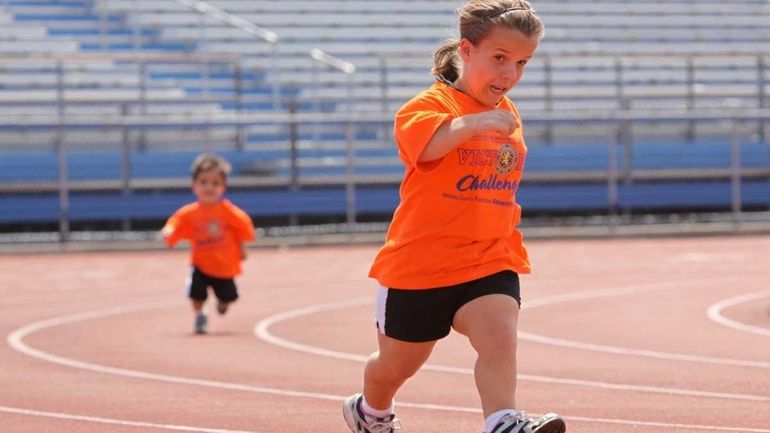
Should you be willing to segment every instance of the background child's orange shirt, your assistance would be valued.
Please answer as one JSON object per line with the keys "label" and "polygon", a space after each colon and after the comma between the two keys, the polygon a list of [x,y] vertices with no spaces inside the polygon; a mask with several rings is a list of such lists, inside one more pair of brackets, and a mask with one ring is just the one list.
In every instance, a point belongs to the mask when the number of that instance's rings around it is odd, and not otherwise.
{"label": "background child's orange shirt", "polygon": [[255,231],[251,217],[228,200],[223,200],[213,205],[204,205],[196,202],[186,205],[175,212],[168,220],[163,230],[171,233],[164,239],[168,245],[172,246],[182,239],[188,239],[191,244],[191,262],[202,272],[210,276],[224,279],[231,278],[241,273],[241,258],[240,243],[255,239]]}
{"label": "background child's orange shirt", "polygon": [[[369,275],[385,287],[404,289],[425,289],[457,284],[476,279],[504,270],[525,273],[531,271],[528,255],[516,225],[520,219],[521,209],[515,200],[527,150],[520,127],[509,138],[495,133],[475,137],[452,150],[440,160],[423,163],[418,162],[418,158],[438,128],[453,118],[490,110],[448,84],[438,82],[405,104],[396,115],[394,131],[400,157],[407,167],[400,189],[401,202],[395,212],[387,237],[372,266]],[[513,112],[521,124],[520,116],[512,102],[505,97],[496,108]]]}

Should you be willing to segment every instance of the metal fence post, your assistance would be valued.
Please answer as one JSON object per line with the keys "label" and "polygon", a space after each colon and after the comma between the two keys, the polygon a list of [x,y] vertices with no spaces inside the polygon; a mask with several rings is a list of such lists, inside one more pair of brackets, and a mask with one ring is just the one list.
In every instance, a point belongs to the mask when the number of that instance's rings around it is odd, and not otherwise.
{"label": "metal fence post", "polygon": [[[147,67],[146,60],[139,60],[138,68],[139,80],[139,94],[140,112],[142,116],[146,116],[147,112]],[[147,146],[146,127],[142,126],[139,133],[139,150],[145,150]]]}
{"label": "metal fence post", "polygon": [[[298,100],[294,97],[288,101],[289,122],[288,126],[289,142],[290,146],[289,151],[289,190],[294,195],[300,190],[299,153],[299,127],[296,114],[299,108]],[[289,212],[289,226],[297,226],[299,223],[299,216],[297,212],[293,210]]]}
{"label": "metal fence post", "polygon": [[[696,76],[694,61],[694,57],[691,55],[687,57],[687,107],[690,112],[695,109],[696,101],[695,103],[696,95]],[[695,121],[688,119],[687,138],[691,143],[695,141]]]}
{"label": "metal fence post", "polygon": [[[387,60],[384,55],[379,55],[379,70],[381,107],[383,118],[387,118],[389,113],[389,106],[388,95],[389,91],[388,78],[388,69]],[[389,140],[392,131],[386,122],[382,124],[382,136],[383,142]]]}
{"label": "metal fence post", "polygon": [[739,123],[737,119],[731,119],[731,166],[730,170],[731,186],[731,209],[734,221],[739,222],[741,218],[742,207],[741,160],[741,133]]}
{"label": "metal fence post", "polygon": [[58,175],[59,203],[59,230],[60,242],[67,242],[70,237],[70,217],[69,180],[68,154],[65,137],[65,119],[66,113],[64,89],[65,85],[63,60],[56,60],[57,80],[57,121],[55,145],[58,156],[58,165],[59,171]]}
{"label": "metal fence post", "polygon": [[[320,80],[320,67],[317,62],[313,62],[311,75],[313,83],[312,87],[313,97],[313,110],[315,113],[319,113],[312,125],[312,135],[313,145],[317,145],[320,141],[321,129],[320,123],[321,125],[320,113],[322,112],[322,108],[320,92],[321,85]],[[297,103],[296,98],[292,102]]]}
{"label": "metal fence post", "polygon": [[614,227],[618,222],[619,196],[618,174],[617,161],[619,135],[621,130],[621,126],[618,121],[613,121],[609,129],[608,140],[608,170],[607,174],[608,198],[608,212],[610,220],[610,224]]}
{"label": "metal fence post", "polygon": [[353,118],[353,99],[354,95],[353,88],[353,76],[351,75],[347,81],[347,109],[346,116],[347,118],[346,129],[346,199],[348,232],[353,233],[356,220],[356,195],[355,172],[354,134]]}
{"label": "metal fence post", "polygon": [[630,100],[625,97],[624,88],[624,71],[623,60],[620,56],[616,56],[614,64],[616,96],[618,105],[618,109],[622,110],[627,108],[623,105],[627,103],[630,105]]}
{"label": "metal fence post", "polygon": [[346,80],[347,91],[346,118],[346,178],[345,183],[346,205],[346,210],[348,231],[352,234],[355,228],[356,216],[355,155],[353,142],[354,138],[353,112],[354,94],[353,88],[355,79],[356,65],[342,60],[328,54],[319,49],[313,49],[310,54],[313,59],[347,75]]}
{"label": "metal fence post", "polygon": [[271,90],[274,110],[280,110],[281,106],[280,84],[279,79],[277,55],[278,46],[277,45],[277,37],[276,40],[270,42],[270,75],[269,79],[271,83]]}
{"label": "metal fence post", "polygon": [[[130,184],[131,182],[131,147],[129,138],[128,127],[124,125],[121,127],[122,133],[121,152],[121,193],[123,200],[128,199],[131,194]],[[131,230],[131,218],[125,215],[122,221],[122,227],[123,231],[127,231]],[[123,117],[127,116],[129,112],[126,104],[121,104],[121,113]]]}
{"label": "metal fence post", "polygon": [[[240,116],[244,113],[243,103],[243,79],[242,74],[241,59],[239,58],[234,61],[233,79],[235,112]],[[236,126],[236,148],[239,150],[244,150],[247,138],[244,131],[244,126],[242,122],[238,122]]]}
{"label": "metal fence post", "polygon": [[[544,110],[549,113],[553,111],[553,74],[552,59],[550,55],[546,55],[544,61]],[[549,122],[545,125],[544,136],[544,142],[549,145],[553,144],[553,122]]]}
{"label": "metal fence post", "polygon": [[[764,55],[758,53],[757,58],[758,88],[758,108],[762,109],[767,107],[766,91],[765,89],[767,82],[765,74],[767,66]],[[766,126],[766,121],[762,120],[759,123],[759,137],[762,142],[766,142],[767,137]]]}
{"label": "metal fence post", "polygon": [[[620,174],[624,180],[626,184],[630,184],[632,180],[634,145],[633,126],[631,121],[627,120],[623,120],[619,127],[617,134],[618,139],[623,149],[622,170]],[[630,98],[624,97],[620,102],[620,109],[624,112],[630,112],[631,108]]]}

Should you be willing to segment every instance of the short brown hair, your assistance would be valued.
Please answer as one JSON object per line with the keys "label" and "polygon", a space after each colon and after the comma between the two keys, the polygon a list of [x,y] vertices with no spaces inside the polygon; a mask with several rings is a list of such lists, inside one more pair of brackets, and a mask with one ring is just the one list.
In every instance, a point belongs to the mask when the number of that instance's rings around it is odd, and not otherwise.
{"label": "short brown hair", "polygon": [[219,172],[223,177],[226,180],[231,171],[231,164],[223,158],[212,154],[202,154],[196,157],[192,164],[191,169],[192,180],[196,180],[200,173],[214,170]]}

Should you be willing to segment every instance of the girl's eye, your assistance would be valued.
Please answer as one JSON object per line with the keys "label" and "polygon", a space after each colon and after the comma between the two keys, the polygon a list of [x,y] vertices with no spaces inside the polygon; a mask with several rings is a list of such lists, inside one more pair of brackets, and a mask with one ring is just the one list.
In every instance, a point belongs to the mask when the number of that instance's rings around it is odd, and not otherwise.
{"label": "girl's eye", "polygon": [[505,57],[501,55],[497,55],[496,57],[495,55],[495,59],[499,62],[500,62],[504,61]]}

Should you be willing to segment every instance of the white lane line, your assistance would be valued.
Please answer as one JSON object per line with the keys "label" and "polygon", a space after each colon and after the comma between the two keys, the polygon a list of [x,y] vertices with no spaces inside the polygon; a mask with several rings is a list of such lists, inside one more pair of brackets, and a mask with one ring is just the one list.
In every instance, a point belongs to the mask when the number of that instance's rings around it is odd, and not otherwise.
{"label": "white lane line", "polygon": [[[716,357],[710,357],[687,354],[656,351],[587,343],[571,340],[553,338],[538,334],[519,331],[518,335],[520,339],[534,342],[575,349],[631,356],[635,356],[676,361],[767,369],[770,368],[770,362]],[[553,305],[560,303],[594,299],[612,296],[654,291],[675,289],[690,285],[699,287],[704,283],[713,283],[714,279],[709,280],[693,280],[676,283],[656,283],[644,286],[636,286],[620,289],[611,289],[586,292],[577,292],[554,296],[532,301],[525,304],[526,308],[534,308]]]}
{"label": "white lane line", "polygon": [[[83,362],[50,354],[30,347],[23,342],[23,338],[37,331],[69,323],[121,314],[144,311],[170,306],[172,302],[120,307],[60,317],[33,323],[11,332],[7,338],[9,345],[15,350],[37,359],[74,368],[129,377],[188,385],[218,388],[288,397],[294,397],[337,401],[342,402],[347,396],[282,389],[212,381],[150,373],[141,371],[116,368]],[[770,433],[770,429],[738,428],[685,424],[678,423],[674,424],[634,420],[586,417],[564,415],[568,420],[621,425],[645,425],[665,427],[672,429],[756,433]],[[399,401],[400,406],[419,409],[480,414],[480,409],[471,407],[416,403]]]}
{"label": "white lane line", "polygon": [[[360,298],[338,302],[309,306],[284,312],[265,318],[255,325],[254,332],[257,337],[269,343],[292,350],[321,356],[358,362],[366,362],[369,356],[353,353],[337,351],[299,343],[279,337],[270,332],[270,327],[278,323],[305,316],[372,304],[373,300],[369,298]],[[770,402],[770,396],[692,390],[677,388],[622,384],[546,376],[519,374],[518,379],[543,383],[582,386],[604,389],[702,397],[735,400]],[[422,366],[422,370],[468,375],[473,375],[473,369],[467,368],[446,366],[427,363]]]}
{"label": "white lane line", "polygon": [[273,388],[214,381],[152,373],[142,371],[111,367],[80,361],[51,354],[34,348],[23,342],[25,337],[39,331],[71,323],[123,314],[139,312],[168,307],[172,302],[164,302],[111,308],[90,312],[68,315],[32,323],[15,330],[8,335],[7,342],[11,348],[28,356],[48,362],[78,369],[128,377],[180,384],[276,395],[340,401],[340,396],[330,394],[283,390]]}
{"label": "white lane line", "polygon": [[570,340],[560,339],[545,336],[521,331],[519,331],[518,335],[520,339],[544,344],[574,349],[628,356],[634,356],[676,361],[709,364],[756,368],[766,369],[770,368],[770,362],[746,360],[741,360],[728,358],[710,357],[677,353],[663,352],[587,343]]}
{"label": "white lane line", "polygon": [[[634,427],[638,426],[663,427],[665,432],[672,428],[699,431],[720,431],[744,433],[764,433],[768,431],[767,429],[739,427],[723,427],[707,425],[696,425],[676,423],[668,423],[649,421],[632,421]],[[569,417],[568,421],[578,421],[602,423],[609,424],[626,425],[629,423],[624,420],[619,421],[615,419],[599,418]]]}
{"label": "white lane line", "polygon": [[770,297],[770,291],[760,291],[741,295],[723,300],[712,305],[707,310],[707,317],[711,320],[719,324],[732,329],[743,332],[751,333],[764,336],[770,336],[770,329],[756,326],[748,325],[725,317],[721,312],[726,308],[736,305],[756,300]]}
{"label": "white lane line", "polygon": [[[770,368],[770,362],[705,356],[637,349],[587,343],[571,340],[559,339],[529,332],[519,331],[519,339],[575,349],[615,354],[619,355],[644,357],[675,361],[767,369]],[[632,294],[679,289],[689,286],[702,287],[704,283],[713,283],[715,279],[703,279],[678,282],[656,283],[632,286],[616,289],[608,289],[576,292],[553,296],[527,302],[523,305],[526,310],[563,303],[595,299]],[[333,356],[332,352],[324,349],[292,342],[274,335],[267,329],[275,323],[325,311],[329,305],[332,310],[360,306],[368,302],[366,298],[350,301],[350,305],[344,302],[329,304],[316,311],[317,305],[289,311],[265,318],[255,326],[255,335],[264,340],[284,347],[325,356]],[[345,357],[334,356],[338,358],[359,361],[359,355],[350,356],[348,353]]]}
{"label": "white lane line", "polygon": [[[769,369],[770,362],[716,357],[711,357],[687,354],[637,349],[606,345],[587,343],[572,340],[560,339],[533,333],[518,331],[519,339],[575,349],[615,354],[686,362]],[[679,282],[655,283],[648,285],[633,286],[619,289],[611,289],[583,292],[577,292],[554,296],[532,301],[525,304],[527,309],[554,305],[560,303],[594,299],[622,295],[663,290],[680,289],[687,286],[701,287],[704,283],[713,283],[714,279],[704,279]],[[732,278],[720,279],[720,281],[734,279]]]}
{"label": "white lane line", "polygon": [[78,415],[55,412],[50,412],[18,408],[4,406],[0,406],[0,412],[28,416],[62,419],[70,421],[80,421],[112,425],[169,430],[178,431],[206,433],[259,433],[252,431],[248,431],[204,428],[179,425],[150,423],[89,416]]}

